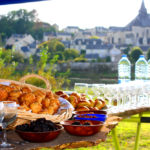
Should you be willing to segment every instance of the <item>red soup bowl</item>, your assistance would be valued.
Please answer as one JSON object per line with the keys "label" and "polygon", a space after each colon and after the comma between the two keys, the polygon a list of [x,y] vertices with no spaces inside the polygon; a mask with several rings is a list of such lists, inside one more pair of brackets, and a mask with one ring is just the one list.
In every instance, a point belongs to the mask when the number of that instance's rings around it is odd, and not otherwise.
{"label": "red soup bowl", "polygon": [[47,142],[53,140],[60,134],[63,129],[63,126],[59,125],[57,125],[57,130],[52,131],[40,132],[32,132],[17,130],[15,130],[22,139],[30,142]]}
{"label": "red soup bowl", "polygon": [[[89,136],[97,133],[100,132],[101,129],[104,123],[100,121],[83,120],[66,120],[68,121],[61,122],[61,123],[66,131],[70,134],[78,136]],[[79,125],[71,124],[73,123],[76,122],[80,123]],[[87,122],[91,124],[89,125],[84,125],[86,122],[87,124]]]}

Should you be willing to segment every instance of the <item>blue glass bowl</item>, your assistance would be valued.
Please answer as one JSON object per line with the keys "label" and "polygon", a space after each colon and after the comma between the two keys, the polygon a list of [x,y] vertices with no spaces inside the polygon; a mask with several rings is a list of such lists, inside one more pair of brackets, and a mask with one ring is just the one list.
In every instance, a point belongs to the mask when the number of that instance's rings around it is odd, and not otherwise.
{"label": "blue glass bowl", "polygon": [[105,122],[105,121],[107,117],[107,115],[103,114],[76,114],[75,116],[74,114],[74,119],[79,120],[87,120],[100,121]]}

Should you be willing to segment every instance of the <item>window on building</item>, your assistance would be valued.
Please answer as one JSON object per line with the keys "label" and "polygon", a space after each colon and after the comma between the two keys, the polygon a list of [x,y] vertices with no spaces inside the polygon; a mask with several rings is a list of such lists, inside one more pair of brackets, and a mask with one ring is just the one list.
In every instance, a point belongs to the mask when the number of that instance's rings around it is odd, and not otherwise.
{"label": "window on building", "polygon": [[112,44],[114,44],[114,38],[112,36]]}
{"label": "window on building", "polygon": [[118,38],[118,44],[121,44],[121,38]]}
{"label": "window on building", "polygon": [[143,42],[143,38],[139,38],[139,44],[141,44],[142,46]]}
{"label": "window on building", "polygon": [[150,44],[150,38],[147,39],[147,44]]}
{"label": "window on building", "polygon": [[146,33],[147,38],[149,35],[149,30],[147,28]]}

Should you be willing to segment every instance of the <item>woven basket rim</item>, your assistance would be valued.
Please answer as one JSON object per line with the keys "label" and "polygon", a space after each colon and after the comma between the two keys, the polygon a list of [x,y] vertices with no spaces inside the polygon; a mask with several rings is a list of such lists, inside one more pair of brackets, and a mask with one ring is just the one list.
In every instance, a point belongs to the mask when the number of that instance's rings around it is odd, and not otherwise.
{"label": "woven basket rim", "polygon": [[[66,111],[61,114],[56,114],[52,115],[46,114],[37,114],[30,112],[28,112],[24,110],[19,110],[18,108],[18,119],[28,120],[29,121],[34,120],[40,118],[45,118],[54,122],[59,122],[64,121],[72,117],[72,115],[73,109],[69,108],[67,109],[66,110]],[[20,87],[24,87],[26,86],[32,89],[33,90],[40,90],[46,92],[51,90],[50,87],[52,86],[47,86],[51,84],[46,84],[46,89],[35,86],[34,85],[28,84],[24,82],[25,80],[18,81],[6,79],[0,79],[0,84],[4,82],[8,82],[9,84],[13,83],[22,86]],[[41,77],[38,75],[33,76],[33,73],[32,75],[28,75],[28,77]],[[20,78],[23,79],[27,79],[25,75],[24,77]],[[48,82],[47,78],[45,81],[44,79],[44,82]],[[43,78],[44,77],[39,78],[42,80]],[[17,124],[13,125],[16,126],[16,125]]]}

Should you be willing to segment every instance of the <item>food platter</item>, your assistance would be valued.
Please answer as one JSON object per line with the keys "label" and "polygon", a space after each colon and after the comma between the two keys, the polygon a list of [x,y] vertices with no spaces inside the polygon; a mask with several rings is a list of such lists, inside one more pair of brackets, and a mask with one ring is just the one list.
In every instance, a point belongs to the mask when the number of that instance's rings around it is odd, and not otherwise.
{"label": "food platter", "polygon": [[[17,129],[15,134],[13,130],[14,137],[19,137],[23,139],[31,142],[45,142],[50,140],[52,146],[57,144],[58,145],[77,142],[79,143],[81,142],[90,144],[95,145],[94,139],[100,141],[106,139],[106,136],[110,130],[112,128],[107,124],[105,122],[108,118],[107,117],[107,111],[104,111],[106,104],[103,99],[98,99],[93,100],[87,98],[85,94],[80,94],[75,92],[69,91],[56,91],[55,93],[51,91],[50,85],[47,80],[40,77],[36,75],[28,75],[27,77],[23,77],[20,81],[15,81],[0,79],[0,90],[5,92],[7,96],[4,100],[10,100],[15,101],[18,105],[18,110],[17,117],[16,121],[9,126],[9,129]],[[29,126],[32,122],[36,122],[39,119],[44,119],[48,121],[52,121],[52,123],[59,127],[58,131],[51,132],[47,131],[44,133],[44,129],[42,132],[29,130],[25,131],[19,131],[17,127],[20,126]],[[43,79],[46,84],[47,88],[45,89],[39,88],[25,83],[26,78],[27,79],[31,77],[36,77],[40,79]],[[54,139],[49,138],[44,140],[37,138],[39,133],[42,137],[45,134],[47,135],[45,136],[52,135],[48,137],[53,137],[52,134],[55,133]],[[20,95],[15,99],[14,97],[19,93]],[[114,127],[117,123],[116,121],[111,127]],[[68,127],[67,123],[71,122],[71,123]],[[86,131],[80,135],[81,131]],[[62,139],[62,135],[64,140],[60,140],[60,136]],[[109,126],[109,129],[107,131],[107,125]],[[90,137],[92,134],[95,138]],[[79,125],[75,125],[78,121]],[[34,137],[34,139],[26,137],[30,137]],[[40,144],[36,143],[37,147]],[[8,92],[7,94],[7,90],[11,90]],[[78,132],[78,138],[76,136]],[[86,142],[87,140],[92,142]],[[32,105],[36,103],[37,105]],[[9,98],[13,97],[14,99]],[[1,96],[0,99],[2,101]],[[63,127],[65,128],[63,131]]]}

